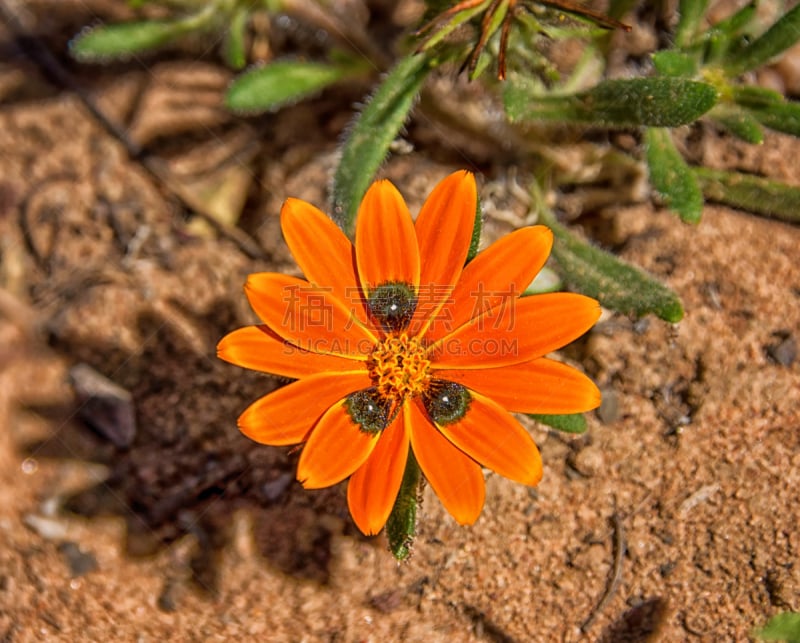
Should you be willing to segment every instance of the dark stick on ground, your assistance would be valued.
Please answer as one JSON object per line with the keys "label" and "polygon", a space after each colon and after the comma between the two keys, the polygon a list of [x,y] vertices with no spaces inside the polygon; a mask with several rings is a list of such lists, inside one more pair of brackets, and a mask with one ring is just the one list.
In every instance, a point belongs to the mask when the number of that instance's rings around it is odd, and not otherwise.
{"label": "dark stick on ground", "polygon": [[617,509],[617,505],[616,498],[613,499],[614,509],[610,520],[613,528],[613,542],[614,556],[612,572],[604,592],[597,604],[583,623],[580,628],[581,632],[585,633],[591,626],[602,611],[610,601],[616,592],[622,579],[624,556],[626,548],[624,531],[622,523],[622,518]]}

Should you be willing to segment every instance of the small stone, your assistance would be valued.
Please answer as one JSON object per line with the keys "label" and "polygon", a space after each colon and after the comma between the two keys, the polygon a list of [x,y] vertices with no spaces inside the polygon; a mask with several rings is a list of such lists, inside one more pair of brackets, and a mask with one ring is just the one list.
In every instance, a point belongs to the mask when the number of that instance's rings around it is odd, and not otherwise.
{"label": "small stone", "polygon": [[101,435],[108,439],[118,448],[125,448],[131,445],[136,434],[136,422],[131,393],[127,391],[86,364],[78,364],[70,370],[69,377],[79,405],[78,412],[82,420]]}
{"label": "small stone", "polygon": [[797,344],[793,336],[785,332],[775,333],[779,341],[766,347],[766,351],[768,355],[772,360],[781,365],[787,367],[791,366],[797,358]]}
{"label": "small stone", "polygon": [[260,488],[265,499],[270,502],[274,502],[283,496],[293,481],[294,477],[291,473],[283,473],[276,478],[263,484]]}
{"label": "small stone", "polygon": [[620,413],[618,397],[614,389],[607,388],[601,390],[602,398],[601,406],[597,410],[597,416],[603,424],[610,424],[619,419]]}
{"label": "small stone", "polygon": [[582,475],[586,477],[591,477],[599,474],[603,472],[605,468],[605,462],[603,452],[599,447],[593,446],[589,446],[582,449],[574,455],[571,462],[572,466]]}
{"label": "small stone", "polygon": [[59,544],[58,548],[65,560],[73,578],[79,577],[98,569],[98,564],[94,555],[90,552],[83,552],[78,545],[71,541],[65,541]]}

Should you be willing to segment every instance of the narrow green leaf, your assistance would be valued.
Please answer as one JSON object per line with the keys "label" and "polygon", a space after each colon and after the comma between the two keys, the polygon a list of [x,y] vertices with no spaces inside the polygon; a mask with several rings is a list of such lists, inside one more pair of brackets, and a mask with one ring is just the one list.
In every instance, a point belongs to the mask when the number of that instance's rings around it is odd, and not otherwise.
{"label": "narrow green leaf", "polygon": [[479,248],[482,229],[483,213],[480,198],[477,199],[475,218],[474,218],[472,234],[467,256],[466,263],[472,260],[476,255]]}
{"label": "narrow green leaf", "polygon": [[794,612],[785,612],[776,615],[770,619],[764,627],[755,631],[754,635],[764,640],[775,641],[785,641],[789,643],[800,643],[800,613]]}
{"label": "narrow green leaf", "polygon": [[246,33],[248,21],[250,14],[249,8],[245,7],[239,7],[231,18],[226,34],[223,53],[227,64],[232,68],[238,70],[244,68],[247,63],[246,46]]}
{"label": "narrow green leaf", "polygon": [[346,139],[339,164],[335,172],[333,190],[333,210],[335,219],[345,232],[352,235],[355,216],[361,200],[373,178],[376,171],[387,155],[390,145],[403,126],[425,79],[432,68],[432,63],[423,53],[402,58],[385,78],[354,123]]}
{"label": "narrow green leaf", "polygon": [[797,5],[781,17],[764,33],[758,38],[732,54],[722,64],[729,75],[738,75],[761,66],[765,64],[796,43],[800,37],[800,5]]}
{"label": "narrow green leaf", "polygon": [[717,64],[729,55],[733,55],[744,47],[746,42],[743,36],[749,32],[755,24],[756,13],[757,9],[755,3],[751,2],[743,7],[727,18],[719,22],[706,31],[700,40],[705,46],[705,64]]}
{"label": "narrow green leaf", "polygon": [[657,71],[663,76],[678,77],[691,77],[697,74],[698,68],[697,61],[692,57],[687,54],[673,50],[662,50],[652,54],[652,60]]}
{"label": "narrow green leaf", "polygon": [[611,127],[634,127],[638,126],[673,127],[695,121],[714,106],[717,100],[717,90],[706,83],[679,78],[657,77],[658,78],[610,80],[602,82],[589,91],[569,96],[532,95],[530,82],[523,79],[508,84],[504,94],[504,101],[507,114],[512,121],[545,120],[588,123]]}
{"label": "narrow green leaf", "polygon": [[152,20],[99,26],[82,32],[71,41],[69,46],[71,55],[81,62],[103,61],[111,59],[127,58],[136,53],[152,50],[165,45],[181,36],[189,30],[186,20],[171,21],[165,20]]}
{"label": "narrow green leaf", "polygon": [[731,172],[695,167],[693,170],[698,179],[706,199],[761,215],[778,219],[795,224],[800,223],[800,189],[763,178],[736,172]]}
{"label": "narrow green leaf", "polygon": [[706,10],[708,0],[680,0],[678,11],[679,15],[679,20],[675,34],[675,45],[679,48],[683,48],[689,45],[694,39]]}
{"label": "narrow green leaf", "polygon": [[800,103],[784,101],[784,102],[759,108],[750,108],[749,112],[763,125],[771,129],[800,137]]}
{"label": "narrow green leaf", "polygon": [[421,477],[419,466],[412,451],[409,450],[408,458],[401,486],[386,525],[386,530],[390,550],[397,560],[401,561],[406,559],[410,554],[416,532],[416,521],[417,499]]}
{"label": "narrow green leaf", "polygon": [[277,109],[312,95],[347,76],[349,71],[346,67],[315,62],[288,61],[283,60],[252,69],[238,76],[231,84],[225,96],[225,106],[236,112],[256,113]]}
{"label": "narrow green leaf", "polygon": [[567,414],[563,415],[545,414],[529,414],[529,416],[536,421],[563,432],[577,434],[585,433],[587,429],[587,425],[586,420],[583,414]]}
{"label": "narrow green leaf", "polygon": [[553,255],[556,259],[566,282],[577,291],[596,298],[605,306],[617,311],[638,316],[653,313],[668,322],[677,323],[683,316],[683,308],[677,295],[650,276],[638,269],[574,236],[569,230],[558,222],[553,214],[542,207],[540,218],[543,223],[552,229],[554,236]]}
{"label": "narrow green leaf", "polygon": [[759,122],[749,113],[745,110],[734,106],[721,104],[716,106],[709,115],[709,117],[726,129],[732,134],[745,142],[753,144],[762,144],[764,139],[764,134],[763,129]]}
{"label": "narrow green leaf", "polygon": [[703,206],[703,196],[697,181],[690,168],[676,148],[668,128],[648,128],[645,133],[646,157],[649,169],[651,183],[669,208],[678,213],[684,222],[695,223],[700,222]]}
{"label": "narrow green leaf", "polygon": [[490,0],[484,0],[481,3],[474,7],[459,12],[449,21],[436,30],[422,45],[422,50],[427,50],[432,48],[448,36],[463,24],[479,13],[483,12],[490,4]]}
{"label": "narrow green leaf", "polygon": [[750,85],[744,86],[733,85],[730,89],[732,100],[743,107],[754,108],[761,108],[785,102],[784,96],[781,93],[767,88]]}

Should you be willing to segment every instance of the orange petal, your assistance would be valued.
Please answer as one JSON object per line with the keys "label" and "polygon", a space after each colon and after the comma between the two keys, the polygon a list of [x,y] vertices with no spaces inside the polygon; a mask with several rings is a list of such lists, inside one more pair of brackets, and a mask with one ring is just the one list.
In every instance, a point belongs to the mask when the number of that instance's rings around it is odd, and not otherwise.
{"label": "orange petal", "polygon": [[352,475],[348,484],[347,496],[351,515],[358,528],[366,535],[375,535],[383,528],[391,512],[403,478],[409,449],[409,439],[405,429],[403,418],[404,412],[400,412],[389,427],[384,431],[366,462]]}
{"label": "orange petal", "polygon": [[529,485],[537,485],[542,476],[542,463],[538,448],[530,436],[517,420],[495,402],[472,391],[472,399],[465,415],[458,421],[438,427],[442,434],[465,453],[484,466],[512,480]]}
{"label": "orange petal", "polygon": [[509,411],[524,413],[561,414],[580,413],[599,407],[601,401],[601,395],[596,385],[586,375],[567,365],[547,358],[538,359],[504,367],[468,370],[437,370],[435,377],[459,383],[490,398]]}
{"label": "orange petal", "polygon": [[217,357],[239,366],[280,376],[298,379],[321,372],[350,371],[360,363],[350,359],[334,355],[324,355],[303,350],[287,342],[267,327],[262,325],[244,327],[231,332],[220,340],[217,347]]}
{"label": "orange petal", "polygon": [[[442,304],[452,298],[454,286],[462,272],[470,246],[477,207],[477,193],[474,175],[465,171],[458,171],[448,176],[438,184],[425,202],[416,220],[415,228],[422,259],[418,305],[411,325],[412,329],[418,324],[423,324],[437,313]],[[425,331],[413,330],[412,335]]]}
{"label": "orange petal", "polygon": [[530,284],[546,262],[552,246],[553,236],[549,228],[539,225],[520,229],[502,238],[478,254],[464,269],[454,291],[436,317],[427,335],[429,340],[435,340],[458,328],[474,317],[506,300],[519,296]]}
{"label": "orange petal", "polygon": [[412,449],[424,475],[444,506],[459,524],[473,524],[479,516],[485,500],[485,487],[483,474],[479,465],[458,449],[435,428],[427,414],[416,402],[409,403],[405,414],[406,430],[410,435]]}
{"label": "orange petal", "polygon": [[431,346],[429,350],[436,369],[471,369],[510,365],[532,360],[564,346],[581,336],[596,322],[600,315],[600,306],[596,300],[575,293],[549,293],[504,301],[500,305],[473,319]]}
{"label": "orange petal", "polygon": [[387,282],[398,282],[412,285],[416,289],[419,283],[420,269],[420,255],[414,225],[407,207],[401,195],[389,181],[384,180],[375,182],[366,193],[358,212],[355,242],[357,264],[360,281],[364,292],[368,294],[370,289]]}
{"label": "orange petal", "polygon": [[316,286],[304,280],[277,273],[257,273],[249,275],[245,288],[250,303],[257,315],[276,333],[296,346],[315,353],[347,355],[355,359],[366,359],[376,341],[375,336],[358,320],[353,309],[333,295],[329,287]]}
{"label": "orange petal", "polygon": [[285,202],[281,211],[281,225],[284,237],[291,252],[308,281],[316,285],[329,287],[334,295],[354,309],[362,320],[366,319],[363,298],[357,277],[354,248],[350,241],[333,221],[321,211],[312,205],[301,200],[290,198]]}
{"label": "orange petal", "polygon": [[351,417],[345,408],[345,401],[343,400],[333,405],[320,419],[312,431],[303,449],[298,463],[297,478],[306,489],[313,489],[331,486],[345,479],[363,465],[379,440],[381,433],[370,434],[361,430]]}
{"label": "orange petal", "polygon": [[246,436],[259,443],[277,446],[298,444],[304,441],[308,433],[319,419],[331,406],[351,393],[371,386],[371,380],[366,369],[356,372],[324,373],[308,377],[287,385],[259,399],[245,410],[238,419],[238,427]]}

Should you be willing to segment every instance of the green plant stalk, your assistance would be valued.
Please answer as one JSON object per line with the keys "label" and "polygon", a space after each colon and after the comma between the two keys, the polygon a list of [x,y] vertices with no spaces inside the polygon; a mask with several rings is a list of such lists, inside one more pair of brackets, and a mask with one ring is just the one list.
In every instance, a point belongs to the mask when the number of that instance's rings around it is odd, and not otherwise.
{"label": "green plant stalk", "polygon": [[355,121],[346,139],[334,177],[333,192],[333,218],[348,236],[353,234],[356,214],[361,201],[376,172],[388,153],[389,147],[403,126],[425,79],[435,64],[425,53],[405,57],[391,70]]}
{"label": "green plant stalk", "polygon": [[422,479],[420,469],[413,452],[409,449],[408,457],[400,489],[386,524],[386,529],[390,550],[396,559],[400,561],[407,559],[410,554],[416,531],[416,521],[417,501]]}

